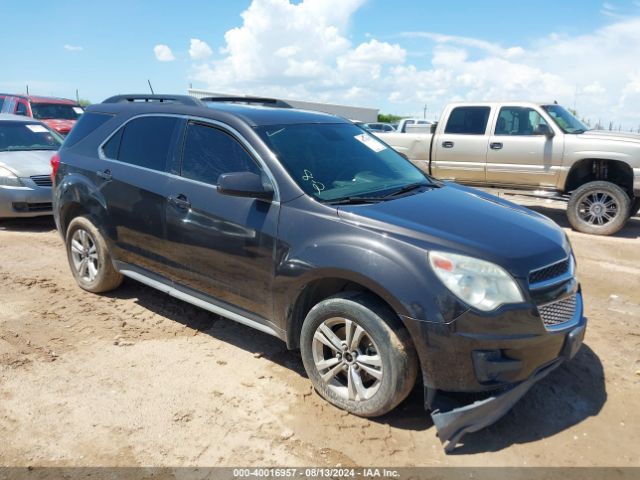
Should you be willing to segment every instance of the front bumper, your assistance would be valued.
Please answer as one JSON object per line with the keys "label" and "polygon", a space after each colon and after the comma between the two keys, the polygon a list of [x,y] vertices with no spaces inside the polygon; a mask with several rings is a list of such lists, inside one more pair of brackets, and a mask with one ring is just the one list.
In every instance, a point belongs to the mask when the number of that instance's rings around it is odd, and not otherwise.
{"label": "front bumper", "polygon": [[461,439],[467,433],[478,431],[494,423],[509,411],[521,397],[525,395],[531,387],[561,365],[565,361],[572,359],[581,347],[586,327],[586,319],[582,319],[584,323],[572,329],[566,336],[562,350],[558,358],[539,368],[527,379],[519,383],[513,385],[497,394],[476,402],[446,411],[442,411],[436,400],[431,416],[436,427],[438,436],[445,447],[445,452],[449,453],[454,450]]}
{"label": "front bumper", "polygon": [[52,212],[52,192],[50,187],[28,186],[30,180],[24,179],[23,183],[27,183],[27,186],[13,187],[0,186],[0,218],[31,217],[50,215]]}

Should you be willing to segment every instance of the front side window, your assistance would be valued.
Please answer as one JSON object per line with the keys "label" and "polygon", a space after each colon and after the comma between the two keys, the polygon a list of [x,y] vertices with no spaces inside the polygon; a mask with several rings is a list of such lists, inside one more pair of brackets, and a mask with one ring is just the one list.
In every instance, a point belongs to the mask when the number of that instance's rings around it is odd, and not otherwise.
{"label": "front side window", "polygon": [[415,183],[428,183],[429,181],[422,172],[399,154],[372,135],[351,124],[340,123],[336,124],[304,124],[274,125],[255,127],[256,132],[275,155],[296,183],[308,194],[320,200],[329,201],[355,196],[373,196],[383,195]]}
{"label": "front side window", "polygon": [[546,105],[542,107],[551,117],[553,120],[564,133],[575,134],[585,133],[590,128],[583,123],[568,111],[559,105],[553,104],[555,105]]}
{"label": "front side window", "polygon": [[503,107],[500,111],[495,130],[495,135],[514,135],[518,136],[527,135],[540,135],[538,126],[543,125],[549,126],[542,116],[536,110],[524,107]]}
{"label": "front side window", "polygon": [[61,137],[44,125],[37,123],[29,123],[6,121],[0,121],[0,151],[46,150],[58,150],[62,142]]}
{"label": "front side window", "polygon": [[25,103],[20,101],[19,101],[16,106],[15,114],[17,115],[26,116],[27,114],[27,108]]}
{"label": "front side window", "polygon": [[248,172],[260,174],[260,169],[253,159],[237,140],[230,135],[217,128],[198,123],[190,123],[187,128],[181,171],[183,177],[213,185],[217,185],[220,174],[236,172]]}
{"label": "front side window", "polygon": [[[117,132],[110,140],[119,139],[119,144],[118,148],[108,142],[103,150],[107,149],[109,153],[108,157],[127,163],[159,171],[165,171],[169,154],[174,137],[177,133],[179,122],[177,118],[173,117],[150,116],[133,119],[123,127],[122,133]],[[110,156],[117,150],[117,157]]]}
{"label": "front side window", "polygon": [[485,133],[490,111],[490,107],[475,106],[471,107],[457,107],[453,109],[450,115],[445,129],[445,133],[452,134],[479,135],[484,135]]}
{"label": "front side window", "polygon": [[76,120],[83,114],[83,110],[81,107],[69,104],[45,103],[32,103],[31,106],[34,118],[41,119],[53,119]]}

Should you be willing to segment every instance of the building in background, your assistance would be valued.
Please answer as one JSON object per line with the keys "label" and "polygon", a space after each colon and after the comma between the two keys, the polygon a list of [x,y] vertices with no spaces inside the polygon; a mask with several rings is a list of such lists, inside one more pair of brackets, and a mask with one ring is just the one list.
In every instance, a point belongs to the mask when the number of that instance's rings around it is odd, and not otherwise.
{"label": "building in background", "polygon": [[[378,117],[379,110],[372,108],[350,106],[297,100],[281,99],[295,108],[315,111],[327,113],[335,115],[356,121],[365,122],[376,122]],[[240,96],[236,95],[226,94],[198,89],[188,89],[188,95],[199,98],[214,96]]]}

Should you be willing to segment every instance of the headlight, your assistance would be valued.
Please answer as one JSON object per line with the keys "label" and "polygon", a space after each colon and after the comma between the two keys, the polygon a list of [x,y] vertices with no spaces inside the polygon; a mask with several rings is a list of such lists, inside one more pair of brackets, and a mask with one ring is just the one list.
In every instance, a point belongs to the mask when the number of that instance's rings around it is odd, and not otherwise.
{"label": "headlight", "polygon": [[4,167],[0,167],[0,186],[22,186],[20,180],[13,172],[8,169]]}
{"label": "headlight", "polygon": [[524,302],[524,298],[514,279],[502,268],[492,263],[466,256],[443,252],[431,251],[428,256],[431,267],[435,273],[448,289],[464,302],[471,306],[483,311],[491,311],[504,304]]}

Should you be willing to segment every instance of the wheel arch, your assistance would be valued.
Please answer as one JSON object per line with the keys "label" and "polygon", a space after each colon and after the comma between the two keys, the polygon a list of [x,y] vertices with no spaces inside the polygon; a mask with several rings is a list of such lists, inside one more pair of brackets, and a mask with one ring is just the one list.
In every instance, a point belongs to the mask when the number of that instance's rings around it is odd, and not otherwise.
{"label": "wheel arch", "polygon": [[632,199],[633,195],[633,169],[628,163],[622,160],[615,160],[603,158],[584,158],[574,163],[568,173],[564,183],[564,193],[570,193],[586,183],[593,181],[607,181],[620,186]]}

